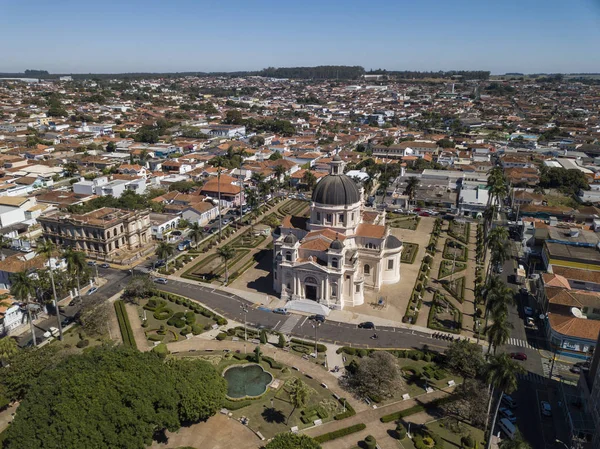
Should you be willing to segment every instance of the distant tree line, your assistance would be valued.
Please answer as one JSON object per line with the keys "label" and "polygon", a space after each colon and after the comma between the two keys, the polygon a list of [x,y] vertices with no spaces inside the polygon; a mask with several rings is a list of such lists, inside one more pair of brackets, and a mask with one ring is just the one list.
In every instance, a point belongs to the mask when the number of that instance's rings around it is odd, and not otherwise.
{"label": "distant tree line", "polygon": [[450,78],[453,76],[461,76],[466,79],[488,80],[490,76],[490,71],[439,71],[435,72],[431,71],[390,71],[383,69],[379,69],[375,70],[371,70],[365,74],[369,75],[386,75],[402,79],[415,79],[438,78]]}
{"label": "distant tree line", "polygon": [[308,79],[357,79],[365,74],[365,69],[360,66],[329,66],[303,67],[285,67],[277,68],[271,67],[261,70],[255,74],[259,76],[279,78]]}

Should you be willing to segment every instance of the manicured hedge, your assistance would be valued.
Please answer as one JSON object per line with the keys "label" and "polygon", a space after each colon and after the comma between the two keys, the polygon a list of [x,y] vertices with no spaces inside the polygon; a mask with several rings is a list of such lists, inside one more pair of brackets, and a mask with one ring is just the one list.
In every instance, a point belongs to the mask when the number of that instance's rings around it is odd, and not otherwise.
{"label": "manicured hedge", "polygon": [[231,411],[239,410],[240,409],[248,406],[252,404],[254,402],[251,400],[244,400],[236,401],[225,398],[223,401],[223,407]]}
{"label": "manicured hedge", "polygon": [[115,310],[123,341],[124,345],[130,347],[137,349],[137,347],[131,326],[127,314],[123,300],[117,300],[114,304]]}
{"label": "manicured hedge", "polygon": [[[208,318],[215,320],[218,325],[225,325],[228,323],[225,318],[203,307],[197,303],[193,300],[174,294],[162,291],[158,291],[157,295],[171,302],[175,302],[176,304],[180,304],[185,306],[191,308],[194,312],[199,313]],[[194,324],[189,322],[186,324]]]}
{"label": "manicured hedge", "polygon": [[457,399],[453,396],[450,396],[438,399],[423,405],[416,405],[407,409],[390,414],[382,416],[380,419],[381,423],[385,423],[398,420],[405,417],[424,411],[438,407],[448,403],[452,402]]}
{"label": "manicured hedge", "polygon": [[[311,342],[294,338],[293,338],[289,340],[291,341],[289,342],[294,343],[301,345],[307,346],[313,348],[314,348],[314,342]],[[319,353],[323,353],[327,351],[327,347],[326,346],[322,344],[318,344],[317,346],[317,350]]]}
{"label": "manicured hedge", "polygon": [[346,411],[340,413],[336,415],[334,415],[334,420],[341,420],[355,415],[356,413],[352,406],[351,407],[350,403],[345,400],[345,398],[339,398],[338,400],[341,405],[345,405]]}
{"label": "manicured hedge", "polygon": [[269,364],[269,365],[272,369],[276,369],[279,370],[283,368],[283,365],[276,361],[272,358],[267,356],[262,356],[262,360]]}
{"label": "manicured hedge", "polygon": [[319,443],[323,443],[355,433],[363,430],[367,427],[364,423],[360,423],[349,427],[340,429],[335,431],[320,435],[313,439]]}

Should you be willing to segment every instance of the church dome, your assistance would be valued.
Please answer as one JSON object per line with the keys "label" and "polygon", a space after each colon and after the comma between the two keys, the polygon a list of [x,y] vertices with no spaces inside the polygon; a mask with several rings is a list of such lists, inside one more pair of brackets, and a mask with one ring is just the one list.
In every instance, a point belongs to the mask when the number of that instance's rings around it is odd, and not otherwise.
{"label": "church dome", "polygon": [[336,239],[332,241],[329,248],[333,250],[338,250],[338,251],[342,250],[344,246],[342,242],[337,238]]}
{"label": "church dome", "polygon": [[284,244],[293,245],[298,241],[297,237],[292,233],[290,233],[284,238],[283,242]]}
{"label": "church dome", "polygon": [[335,206],[357,204],[360,200],[360,195],[359,190],[356,184],[351,178],[344,174],[336,174],[332,175],[327,175],[318,182],[312,194],[312,201],[319,204]]}

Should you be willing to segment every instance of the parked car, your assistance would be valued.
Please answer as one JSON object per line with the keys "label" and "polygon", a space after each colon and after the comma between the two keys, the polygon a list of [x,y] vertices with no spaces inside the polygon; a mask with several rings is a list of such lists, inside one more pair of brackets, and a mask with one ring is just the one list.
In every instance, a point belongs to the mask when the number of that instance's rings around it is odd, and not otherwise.
{"label": "parked car", "polygon": [[510,357],[514,359],[523,361],[527,360],[527,356],[525,353],[519,352],[514,352],[510,354]]}
{"label": "parked car", "polygon": [[164,285],[168,283],[168,280],[164,278],[155,278],[154,281],[156,283],[162,284]]}
{"label": "parked car", "polygon": [[96,264],[96,262],[94,261],[88,261],[87,264],[89,266],[95,266]]}
{"label": "parked car", "polygon": [[419,216],[424,217],[429,217],[431,214],[428,212],[424,211],[419,213]]}
{"label": "parked car", "polygon": [[502,397],[502,401],[512,409],[516,408],[517,407],[517,403],[511,396],[504,394]]}
{"label": "parked car", "polygon": [[323,323],[324,321],[325,323],[325,316],[320,314],[316,314],[309,317],[312,320]]}
{"label": "parked car", "polygon": [[284,308],[275,308],[274,310],[273,308],[273,313],[285,315],[287,315],[290,313]]}
{"label": "parked car", "polygon": [[60,332],[59,332],[58,328],[54,327],[50,327],[48,330],[51,334],[51,335],[55,337],[59,336]]}
{"label": "parked car", "polygon": [[542,415],[547,416],[552,416],[552,409],[550,403],[546,401],[541,401],[540,404],[541,411]]}
{"label": "parked car", "polygon": [[91,295],[98,291],[98,287],[92,287],[87,293],[87,295]]}
{"label": "parked car", "polygon": [[512,423],[515,423],[517,419],[513,412],[508,408],[504,407],[503,407],[499,409],[499,410],[502,416],[507,419]]}
{"label": "parked car", "polygon": [[359,324],[358,323],[358,328],[367,329],[374,329],[375,327],[374,323],[372,322],[363,322]]}
{"label": "parked car", "polygon": [[535,320],[531,317],[527,317],[525,321],[525,324],[527,327],[534,328],[536,327]]}
{"label": "parked car", "polygon": [[110,268],[110,264],[106,263],[102,263],[101,265],[100,263],[100,268],[101,268],[105,269]]}
{"label": "parked car", "polygon": [[526,306],[522,309],[524,309],[524,314],[527,316],[533,316],[534,313],[533,308],[529,307],[530,306]]}

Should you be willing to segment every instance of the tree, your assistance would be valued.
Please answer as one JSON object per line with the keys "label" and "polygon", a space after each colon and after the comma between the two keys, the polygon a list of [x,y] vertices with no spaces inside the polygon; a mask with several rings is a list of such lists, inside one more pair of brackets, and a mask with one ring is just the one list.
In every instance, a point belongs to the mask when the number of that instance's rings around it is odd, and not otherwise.
{"label": "tree", "polygon": [[254,350],[255,357],[255,361],[256,363],[260,363],[261,361],[262,353],[260,347],[260,345],[257,345]]}
{"label": "tree", "polygon": [[203,234],[203,230],[201,226],[200,226],[198,222],[194,222],[196,223],[192,223],[189,227],[189,234],[188,234],[194,242],[194,246],[197,246]]}
{"label": "tree", "polygon": [[282,348],[286,347],[287,342],[285,337],[283,333],[279,333],[278,341],[278,345],[281,349]]}
{"label": "tree", "polygon": [[276,435],[265,447],[265,449],[321,449],[321,446],[313,439],[305,435],[287,432]]}
{"label": "tree", "polygon": [[265,144],[265,140],[264,137],[257,135],[253,135],[255,136],[250,137],[249,141],[250,145],[256,148]]}
{"label": "tree", "polygon": [[497,348],[504,344],[508,341],[510,337],[511,329],[513,328],[512,324],[507,321],[506,315],[503,315],[495,317],[492,324],[486,327],[485,331],[488,337],[488,355],[493,347],[493,353],[496,354]]}
{"label": "tree", "polygon": [[[86,448],[109,449],[141,449],[149,445],[154,434],[167,430],[175,431],[184,423],[192,423],[207,419],[215,413],[225,397],[225,380],[206,362],[181,360],[167,364],[155,354],[121,347],[100,346],[78,355],[69,356],[54,368],[46,370],[29,389],[26,400],[21,403],[18,413],[6,434],[5,448],[12,449],[25,447],[42,449],[59,447],[67,449]],[[61,435],[58,444],[56,435]]]}
{"label": "tree", "polygon": [[66,177],[71,177],[79,173],[79,167],[77,163],[75,162],[67,162],[67,163],[63,165],[63,170]]}
{"label": "tree", "polygon": [[160,259],[165,261],[165,266],[168,267],[169,258],[175,253],[175,246],[172,244],[165,241],[160,241],[155,249],[155,253]]}
{"label": "tree", "polygon": [[295,378],[290,387],[289,395],[290,401],[293,406],[293,408],[287,420],[289,423],[289,419],[297,408],[303,408],[307,403],[312,391],[301,379]]}
{"label": "tree", "polygon": [[457,419],[467,421],[477,427],[483,427],[485,424],[489,392],[486,384],[480,380],[474,379],[465,379],[465,381],[456,388],[454,392],[454,396],[455,400],[445,404],[443,408],[447,414],[455,416]]}
{"label": "tree", "polygon": [[481,373],[485,365],[482,348],[481,346],[466,340],[458,340],[452,342],[445,352],[445,364],[448,369],[466,378],[475,378]]}
{"label": "tree", "polygon": [[355,391],[362,397],[370,395],[374,395],[382,397],[392,397],[403,384],[396,358],[392,355],[386,352],[377,351],[361,359],[358,368],[355,373],[350,375],[347,382],[349,387]]}
{"label": "tree", "polygon": [[122,297],[126,300],[130,302],[137,303],[138,298],[144,298],[149,297],[156,293],[156,289],[155,285],[152,280],[145,276],[134,276],[128,283],[123,292]]}
{"label": "tree", "polygon": [[[486,382],[499,392],[496,409],[492,421],[490,429],[494,429],[501,400],[503,394],[510,394],[517,389],[517,375],[526,372],[516,361],[512,360],[508,354],[504,353],[499,355],[495,355],[491,357],[486,374]],[[487,448],[489,449],[491,445],[491,438],[488,438],[488,443]],[[493,398],[493,390],[491,396]]]}
{"label": "tree", "polygon": [[419,179],[415,177],[411,177],[407,180],[407,184],[403,193],[409,197],[409,204],[413,201],[417,190],[420,183]]}
{"label": "tree", "polygon": [[110,143],[109,141],[106,147],[106,151],[111,152],[112,152],[116,151],[117,147],[115,143],[111,141]]}
{"label": "tree", "polygon": [[93,295],[85,300],[80,311],[78,320],[87,335],[95,337],[104,335],[107,329],[112,310],[112,304],[106,299],[101,296]]}
{"label": "tree", "polygon": [[197,187],[195,183],[191,181],[179,181],[172,183],[169,187],[169,191],[175,191],[183,193],[188,193],[192,191]]}
{"label": "tree", "polygon": [[225,266],[225,285],[227,285],[229,281],[229,272],[228,261],[232,259],[235,255],[235,249],[228,245],[227,245],[217,248],[217,253],[221,259]]}
{"label": "tree", "polygon": [[32,310],[40,307],[32,301],[32,298],[35,294],[35,288],[33,280],[28,274],[27,272],[20,272],[12,274],[11,278],[11,286],[10,291],[13,296],[26,304],[27,313],[34,346],[37,346],[37,342],[35,332],[35,328],[33,323]]}
{"label": "tree", "polygon": [[67,265],[67,269],[72,278],[75,277],[77,286],[78,297],[81,297],[81,289],[80,285],[82,276],[86,270],[87,266],[85,258],[85,254],[83,252],[77,251],[72,248],[67,248],[63,253],[63,257],[65,260]]}
{"label": "tree", "polygon": [[316,187],[317,181],[316,177],[310,170],[306,170],[302,178],[303,183],[305,184],[308,190],[312,190]]}
{"label": "tree", "polygon": [[0,385],[2,385],[4,394],[12,401],[19,401],[23,399],[30,388],[37,383],[44,372],[54,366],[68,354],[64,351],[60,351],[60,347],[55,345],[47,345],[36,349],[29,348],[21,350],[11,356],[9,365],[2,370],[2,376],[0,379]]}
{"label": "tree", "polygon": [[15,339],[6,335],[5,337],[0,338],[0,361],[3,365],[12,357],[19,352],[19,348],[17,343]]}
{"label": "tree", "polygon": [[454,148],[455,146],[455,142],[449,139],[445,138],[437,141],[437,145],[442,148]]}
{"label": "tree", "polygon": [[47,239],[43,239],[38,245],[36,252],[41,255],[45,257],[48,261],[49,268],[48,269],[50,275],[53,295],[53,304],[56,312],[57,318],[57,327],[59,331],[59,339],[63,341],[63,336],[61,319],[59,310],[58,309],[58,298],[56,292],[56,287],[54,279],[54,275],[52,265],[52,259],[55,255],[57,251],[56,246],[52,241]]}

